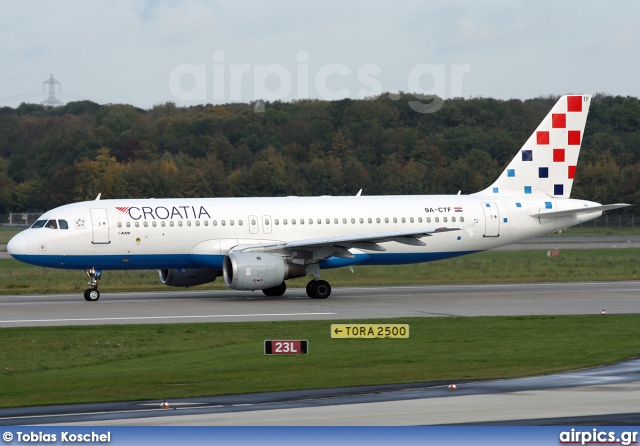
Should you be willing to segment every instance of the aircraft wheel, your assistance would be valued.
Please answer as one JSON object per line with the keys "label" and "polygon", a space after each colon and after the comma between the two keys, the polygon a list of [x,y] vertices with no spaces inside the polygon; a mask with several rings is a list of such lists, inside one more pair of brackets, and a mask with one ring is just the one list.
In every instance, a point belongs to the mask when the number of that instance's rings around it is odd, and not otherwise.
{"label": "aircraft wheel", "polygon": [[314,281],[312,286],[311,284],[311,298],[318,299],[325,299],[329,297],[331,293],[331,288],[330,284],[326,281],[322,280]]}
{"label": "aircraft wheel", "polygon": [[96,301],[98,300],[100,296],[100,292],[96,289],[89,289],[85,290],[84,295],[85,300],[90,301]]}
{"label": "aircraft wheel", "polygon": [[315,280],[311,280],[306,286],[306,294],[311,298],[313,298],[312,291],[313,284],[315,283]]}
{"label": "aircraft wheel", "polygon": [[279,286],[268,288],[262,290],[265,295],[268,296],[281,296],[285,293],[286,289],[286,284],[287,283],[283,282]]}

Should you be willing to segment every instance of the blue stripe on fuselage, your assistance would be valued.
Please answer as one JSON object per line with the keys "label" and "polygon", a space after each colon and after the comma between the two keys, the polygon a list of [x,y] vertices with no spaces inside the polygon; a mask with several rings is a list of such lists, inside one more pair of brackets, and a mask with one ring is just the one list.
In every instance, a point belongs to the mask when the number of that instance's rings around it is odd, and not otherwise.
{"label": "blue stripe on fuselage", "polygon": [[[20,255],[14,254],[14,258],[25,263],[51,268],[84,270],[93,267],[104,270],[130,270],[206,268],[222,269],[224,255],[159,254],[137,255],[95,255],[91,256],[59,255]],[[455,252],[423,253],[392,253],[356,254],[355,258],[349,259],[333,257],[320,262],[321,269],[329,269],[343,267],[351,265],[396,265],[427,262],[446,259],[474,253],[479,251],[457,251]]]}

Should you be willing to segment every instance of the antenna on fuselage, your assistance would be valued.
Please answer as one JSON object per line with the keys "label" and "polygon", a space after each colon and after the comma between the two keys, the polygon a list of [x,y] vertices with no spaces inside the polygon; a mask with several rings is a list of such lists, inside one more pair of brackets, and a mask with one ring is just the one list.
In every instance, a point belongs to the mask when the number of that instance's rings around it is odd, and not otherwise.
{"label": "antenna on fuselage", "polygon": [[101,193],[99,193],[96,198],[95,201],[99,201],[101,197]]}
{"label": "antenna on fuselage", "polygon": [[357,192],[356,196],[361,196],[362,190],[361,188],[358,193]]}

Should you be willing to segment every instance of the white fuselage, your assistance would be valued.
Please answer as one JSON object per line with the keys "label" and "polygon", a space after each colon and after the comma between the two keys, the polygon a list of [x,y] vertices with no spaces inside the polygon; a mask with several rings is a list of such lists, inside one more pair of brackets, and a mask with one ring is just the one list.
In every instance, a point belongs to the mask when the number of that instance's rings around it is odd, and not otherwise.
{"label": "white fuselage", "polygon": [[71,204],[59,207],[45,213],[39,220],[65,220],[69,229],[40,227],[28,229],[12,240],[7,248],[12,256],[27,263],[50,267],[70,269],[121,269],[222,268],[223,257],[236,246],[240,245],[314,239],[329,237],[446,227],[461,229],[421,238],[426,246],[415,246],[394,242],[380,243],[385,251],[371,251],[351,248],[354,259],[331,258],[321,261],[320,268],[327,268],[357,264],[397,264],[425,262],[487,250],[584,222],[600,216],[601,211],[551,219],[534,218],[529,215],[546,210],[558,210],[597,205],[597,203],[573,199],[507,196],[474,195],[315,197],[162,199],[101,200]]}

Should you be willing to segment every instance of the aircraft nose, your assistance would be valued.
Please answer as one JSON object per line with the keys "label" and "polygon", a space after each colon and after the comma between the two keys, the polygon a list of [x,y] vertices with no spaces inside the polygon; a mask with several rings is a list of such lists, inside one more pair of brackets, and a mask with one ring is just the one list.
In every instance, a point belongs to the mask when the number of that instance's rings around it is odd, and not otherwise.
{"label": "aircraft nose", "polygon": [[19,233],[12,238],[7,245],[7,251],[11,256],[19,255],[23,255],[27,254],[28,248],[28,239],[25,234]]}

